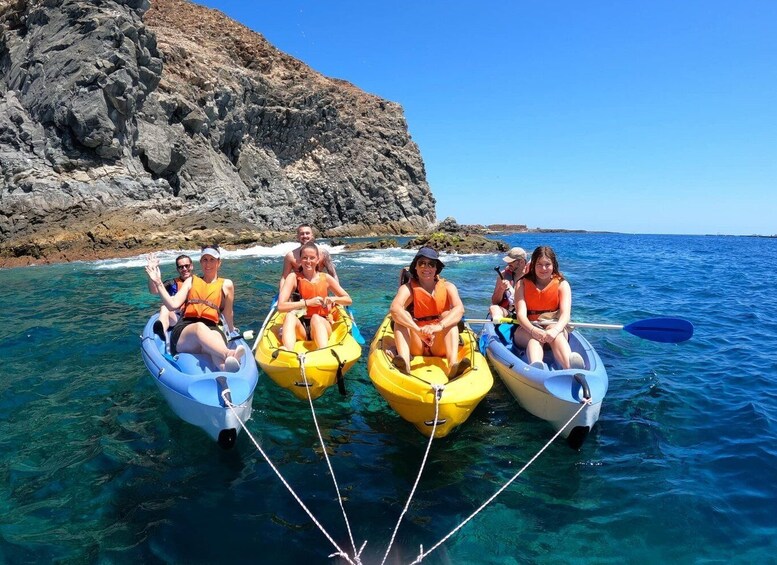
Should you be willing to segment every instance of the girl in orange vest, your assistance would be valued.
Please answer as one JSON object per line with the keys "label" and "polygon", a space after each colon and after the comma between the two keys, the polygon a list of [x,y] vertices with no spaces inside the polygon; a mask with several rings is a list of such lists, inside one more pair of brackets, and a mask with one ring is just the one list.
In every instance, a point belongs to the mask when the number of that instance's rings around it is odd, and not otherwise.
{"label": "girl in orange vest", "polygon": [[[527,359],[530,364],[543,362],[544,346],[550,347],[557,362],[565,369],[570,368],[570,357],[571,351],[568,341],[567,325],[570,319],[572,296],[570,285],[559,271],[557,259],[554,250],[547,246],[540,246],[535,249],[532,255],[530,272],[522,278],[516,290],[515,299],[516,317],[520,325],[514,333],[513,339],[517,346],[526,349]],[[549,325],[540,325],[540,319],[554,321]],[[576,357],[573,361],[578,364]]]}
{"label": "girl in orange vest", "polygon": [[174,296],[170,296],[162,281],[159,267],[150,260],[146,267],[147,276],[157,288],[164,305],[171,310],[176,310],[184,306],[182,316],[173,328],[171,336],[171,353],[206,353],[210,355],[215,366],[222,370],[234,372],[239,371],[241,359],[246,353],[242,345],[233,350],[228,348],[225,336],[218,326],[222,314],[226,325],[224,329],[228,334],[234,330],[233,313],[234,285],[230,279],[222,279],[217,276],[221,265],[220,252],[216,246],[209,246],[202,249],[200,261],[203,277],[193,276],[185,280]]}
{"label": "girl in orange vest", "polygon": [[[313,242],[306,242],[300,248],[300,266],[285,277],[278,298],[278,311],[287,313],[283,325],[281,339],[284,348],[292,352],[297,339],[305,340],[312,339],[318,348],[326,347],[332,328],[329,311],[336,304],[347,306],[352,304],[352,299],[334,276],[319,271],[319,249]],[[304,316],[300,318],[290,312],[305,308]],[[295,290],[300,294],[300,300],[290,301],[290,297]],[[329,296],[330,289],[335,296]]]}
{"label": "girl in orange vest", "polygon": [[444,265],[440,260],[436,251],[428,247],[423,247],[418,251],[409,268],[412,279],[406,284],[402,284],[391,304],[390,313],[394,322],[394,334],[397,352],[393,360],[394,365],[403,373],[409,374],[411,356],[421,355],[443,357],[447,358],[449,368],[447,377],[454,378],[464,373],[470,366],[470,361],[467,357],[457,363],[458,343],[459,338],[458,324],[464,313],[464,308],[456,287],[438,276]]}

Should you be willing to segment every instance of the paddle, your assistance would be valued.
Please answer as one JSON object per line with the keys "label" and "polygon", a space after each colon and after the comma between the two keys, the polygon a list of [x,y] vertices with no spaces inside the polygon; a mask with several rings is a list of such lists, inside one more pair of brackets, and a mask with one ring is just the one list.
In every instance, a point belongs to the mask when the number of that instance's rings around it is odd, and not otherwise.
{"label": "paddle", "polygon": [[258,346],[260,342],[260,339],[263,335],[264,330],[268,322],[271,317],[275,312],[277,304],[278,299],[278,295],[276,294],[273,299],[268,313],[261,327],[254,343],[252,347],[252,351],[255,351]]}
{"label": "paddle", "polygon": [[[613,329],[621,330],[646,340],[668,343],[677,343],[685,341],[692,337],[694,329],[690,321],[678,318],[661,317],[641,320],[627,325],[569,322],[569,328]],[[510,318],[499,318],[495,323],[519,324],[518,320]],[[468,319],[467,323],[494,323],[494,320],[482,319]],[[551,320],[540,322],[546,325],[555,323]]]}
{"label": "paddle", "polygon": [[[513,307],[512,306],[514,302],[512,297],[514,290],[509,288],[504,290],[504,297],[508,300],[509,306]],[[499,266],[494,267],[494,269],[497,273],[500,280],[504,280],[503,274]]]}
{"label": "paddle", "polygon": [[355,312],[350,306],[346,306],[345,308],[351,319],[352,323],[352,335],[359,345],[365,345],[366,342],[364,337],[363,337],[355,320]]}

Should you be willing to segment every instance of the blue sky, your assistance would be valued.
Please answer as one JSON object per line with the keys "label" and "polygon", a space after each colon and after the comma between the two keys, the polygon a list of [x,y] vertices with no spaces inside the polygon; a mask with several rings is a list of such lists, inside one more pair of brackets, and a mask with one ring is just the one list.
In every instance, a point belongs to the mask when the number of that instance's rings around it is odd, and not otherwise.
{"label": "blue sky", "polygon": [[198,3],[215,8],[261,34],[279,49],[297,58],[324,75],[347,80],[362,89],[403,105],[412,138],[419,146],[437,204],[438,219],[453,216],[461,223],[516,223],[536,227],[654,233],[777,235],[777,1],[659,0],[641,2],[397,0],[390,2],[340,0],[256,2],[241,0],[210,0]]}

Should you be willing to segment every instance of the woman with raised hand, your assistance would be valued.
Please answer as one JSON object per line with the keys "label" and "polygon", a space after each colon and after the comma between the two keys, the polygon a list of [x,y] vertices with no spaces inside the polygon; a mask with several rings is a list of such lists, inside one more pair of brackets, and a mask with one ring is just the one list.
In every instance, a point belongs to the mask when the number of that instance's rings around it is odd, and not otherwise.
{"label": "woman with raised hand", "polygon": [[[286,313],[282,329],[281,341],[285,350],[293,351],[297,339],[313,340],[317,348],[325,348],[332,331],[332,321],[330,311],[335,304],[346,306],[352,304],[352,300],[348,293],[341,287],[337,279],[331,275],[320,271],[319,262],[320,255],[318,247],[313,242],[307,242],[300,247],[299,266],[285,277],[279,294],[277,310]],[[305,308],[303,316],[298,318],[293,312]],[[290,297],[296,291],[301,299],[292,301]],[[334,296],[329,295],[330,290]]]}
{"label": "woman with raised hand", "polygon": [[[238,346],[234,351],[228,348],[225,333],[230,334],[235,329],[233,319],[234,283],[229,279],[222,279],[218,275],[221,264],[220,251],[216,245],[202,247],[200,262],[202,273],[201,277],[195,275],[185,280],[175,295],[171,296],[164,286],[158,264],[150,258],[146,268],[147,275],[158,290],[163,303],[168,309],[173,310],[183,307],[182,316],[173,328],[171,335],[171,353],[205,353],[211,356],[214,365],[223,371],[236,372],[240,369],[240,360],[246,354],[244,346]],[[222,314],[226,325],[224,333],[218,328]]]}
{"label": "woman with raised hand", "polygon": [[[516,345],[526,349],[528,364],[541,363],[543,359],[545,346],[549,346],[553,353],[555,360],[565,369],[570,368],[570,362],[577,367],[581,366],[582,358],[577,354],[572,354],[568,341],[568,331],[567,326],[570,320],[572,298],[571,287],[559,270],[556,254],[550,246],[540,246],[535,249],[531,257],[530,270],[521,280],[516,289],[515,300],[516,319],[520,324],[512,336]],[[549,325],[542,325],[540,321],[547,321]]]}

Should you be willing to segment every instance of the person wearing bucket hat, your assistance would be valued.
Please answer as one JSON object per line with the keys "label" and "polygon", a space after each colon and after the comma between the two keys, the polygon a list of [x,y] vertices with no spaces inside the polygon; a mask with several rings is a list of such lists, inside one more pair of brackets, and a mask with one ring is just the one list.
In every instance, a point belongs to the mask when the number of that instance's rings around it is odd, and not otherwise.
{"label": "person wearing bucket hat", "polygon": [[512,247],[502,259],[507,265],[503,270],[496,266],[497,276],[491,299],[491,305],[489,309],[491,320],[514,315],[514,295],[516,284],[527,271],[527,253],[522,247]]}
{"label": "person wearing bucket hat", "polygon": [[[246,355],[245,347],[239,346],[233,350],[228,347],[225,335],[236,332],[233,321],[234,283],[229,279],[219,278],[219,269],[221,265],[220,251],[217,245],[202,246],[200,260],[202,277],[194,275],[185,280],[175,295],[171,296],[162,282],[159,266],[150,259],[146,267],[147,276],[157,288],[163,303],[170,310],[183,309],[181,318],[172,329],[170,343],[171,354],[184,353],[204,353],[210,355],[213,364],[221,370],[236,372],[240,369],[242,358]],[[222,315],[225,322],[224,333],[218,326]]]}
{"label": "person wearing bucket hat", "polygon": [[445,265],[439,258],[438,252],[429,247],[421,247],[409,266],[411,281],[400,286],[391,304],[390,312],[394,325],[394,334],[397,352],[393,359],[394,364],[402,373],[409,374],[411,356],[427,356],[446,357],[448,364],[448,379],[456,378],[468,370],[472,364],[468,358],[457,360],[459,336],[458,325],[464,314],[464,307],[455,285],[439,276]]}

